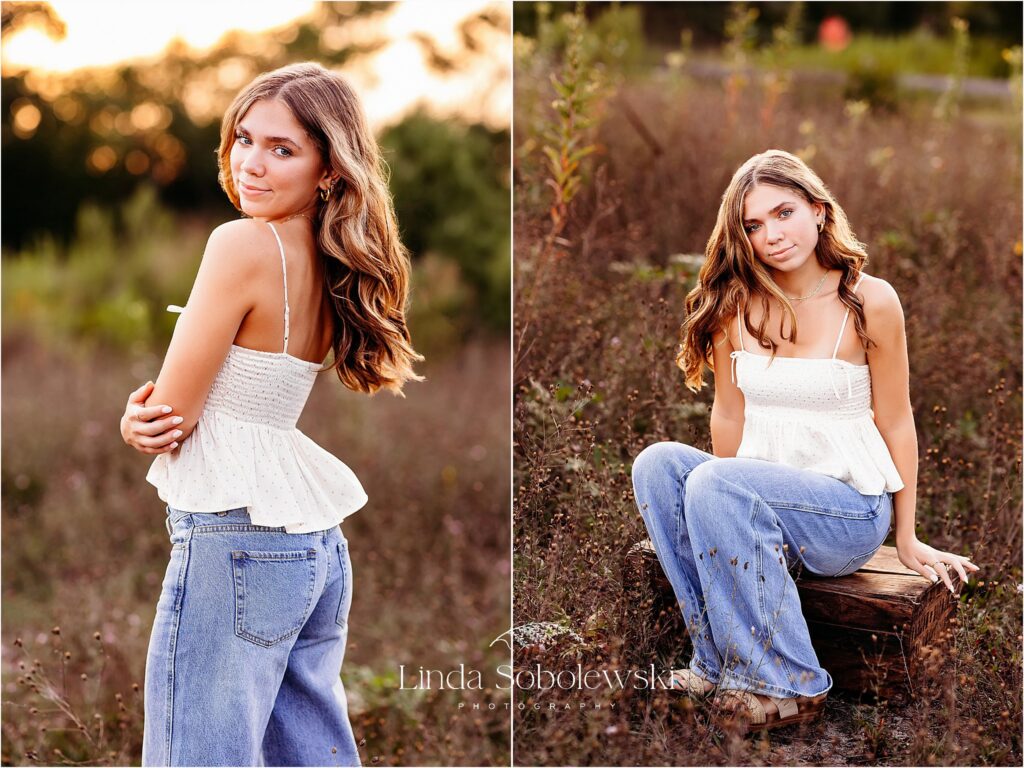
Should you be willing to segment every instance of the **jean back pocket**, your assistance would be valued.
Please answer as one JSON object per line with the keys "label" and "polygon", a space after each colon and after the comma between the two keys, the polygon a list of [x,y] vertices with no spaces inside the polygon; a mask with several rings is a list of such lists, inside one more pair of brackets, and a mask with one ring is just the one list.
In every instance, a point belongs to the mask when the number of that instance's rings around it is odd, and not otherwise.
{"label": "jean back pocket", "polygon": [[235,590],[235,635],[258,645],[269,647],[299,632],[307,620],[314,598],[316,575],[316,549],[306,549],[295,551],[274,551],[268,552],[232,551],[232,566]]}

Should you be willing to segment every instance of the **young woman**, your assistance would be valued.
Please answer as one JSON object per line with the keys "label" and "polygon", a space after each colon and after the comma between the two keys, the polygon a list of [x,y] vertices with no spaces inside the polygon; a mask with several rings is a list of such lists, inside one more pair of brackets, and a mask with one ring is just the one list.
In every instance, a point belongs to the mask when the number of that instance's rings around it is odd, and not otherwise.
{"label": "young woman", "polygon": [[678,362],[690,390],[700,389],[706,364],[715,372],[711,428],[713,455],[672,441],[650,445],[635,460],[632,471],[636,500],[662,566],[673,586],[695,649],[688,669],[674,671],[673,684],[699,699],[713,695],[727,719],[759,729],[810,720],[819,715],[832,681],[815,656],[789,567],[798,565],[818,575],[839,576],[859,570],[883,544],[893,520],[900,562],[932,581],[941,579],[952,592],[951,568],[966,582],[969,559],[924,545],[915,536],[917,442],[908,384],[909,369],[903,315],[897,294],[886,281],[863,273],[867,253],[853,235],[845,213],[816,174],[794,155],[773,149],[753,157],[737,169],[724,195],[696,287],[688,294]]}
{"label": "young woman", "polygon": [[[356,95],[342,78],[313,63],[285,67],[257,78],[238,95],[224,117],[218,154],[221,186],[244,218],[221,225],[212,233],[187,304],[178,321],[158,379],[131,394],[122,423],[122,436],[136,450],[158,455],[147,476],[167,505],[171,550],[147,657],[143,765],[359,765],[340,677],[352,591],[348,544],[338,524],[368,500],[353,472],[295,428],[317,374],[333,368],[344,385],[356,391],[401,390],[416,360],[405,321],[409,264],[398,230],[378,151]],[[320,366],[329,350],[334,364]]]}

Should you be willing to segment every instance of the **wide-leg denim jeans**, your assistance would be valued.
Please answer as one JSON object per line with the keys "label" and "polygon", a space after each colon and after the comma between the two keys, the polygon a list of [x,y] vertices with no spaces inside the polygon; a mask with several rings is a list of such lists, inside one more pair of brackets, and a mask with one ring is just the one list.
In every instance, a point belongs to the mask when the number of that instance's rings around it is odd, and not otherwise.
{"label": "wide-leg denim jeans", "polygon": [[888,534],[892,513],[892,495],[864,496],[845,483],[815,472],[759,460],[717,457],[678,442],[662,442],[647,447],[634,461],[632,473],[636,501],[664,572],[672,585],[695,650],[689,669],[725,689],[747,690],[775,697],[816,696],[830,690],[833,679],[820,665],[811,642],[790,568],[798,565],[819,576],[842,576],[856,571],[874,555]]}
{"label": "wide-leg denim jeans", "polygon": [[347,622],[352,596],[352,575],[347,542],[339,527],[308,534],[288,534],[283,529],[252,525],[245,507],[217,513],[188,513],[168,507],[168,527],[172,546],[151,637],[146,666],[143,765],[238,766],[359,766],[359,757],[348,716],[345,692],[340,676],[347,635]]}

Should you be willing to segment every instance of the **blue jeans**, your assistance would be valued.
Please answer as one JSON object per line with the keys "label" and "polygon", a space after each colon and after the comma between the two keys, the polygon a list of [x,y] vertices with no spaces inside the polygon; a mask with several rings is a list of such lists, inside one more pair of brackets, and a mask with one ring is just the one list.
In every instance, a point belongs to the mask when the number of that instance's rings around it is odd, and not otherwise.
{"label": "blue jeans", "polygon": [[806,570],[822,576],[842,576],[856,571],[874,555],[887,536],[892,514],[892,495],[864,496],[843,482],[821,474],[766,461],[736,458],[719,458],[681,443],[663,442],[648,446],[634,461],[632,473],[636,501],[664,572],[672,585],[695,650],[689,668],[722,689],[747,690],[775,697],[817,696],[832,688],[831,676],[818,664],[790,568],[799,564]]}
{"label": "blue jeans", "polygon": [[241,766],[360,765],[347,710],[346,698],[340,675],[347,636],[347,622],[352,596],[352,575],[347,542],[339,527],[309,534],[287,534],[284,529],[252,525],[245,507],[217,513],[190,513],[167,507],[172,548],[156,612],[146,665],[143,765]]}

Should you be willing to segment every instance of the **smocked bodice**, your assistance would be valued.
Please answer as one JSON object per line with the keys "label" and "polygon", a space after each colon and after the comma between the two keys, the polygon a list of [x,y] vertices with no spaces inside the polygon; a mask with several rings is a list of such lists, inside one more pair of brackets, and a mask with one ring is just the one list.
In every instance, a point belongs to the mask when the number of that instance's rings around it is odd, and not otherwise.
{"label": "smocked bodice", "polygon": [[744,382],[742,387],[748,412],[772,414],[780,418],[848,419],[870,416],[871,385],[868,365],[855,365],[839,359],[808,359],[776,356],[769,365],[770,356],[741,351],[733,353],[738,378]]}
{"label": "smocked bodice", "polygon": [[283,353],[273,353],[232,345],[226,358],[212,385],[206,400],[205,408],[223,413],[241,421],[266,425],[280,429],[294,429],[314,384],[320,366]]}

